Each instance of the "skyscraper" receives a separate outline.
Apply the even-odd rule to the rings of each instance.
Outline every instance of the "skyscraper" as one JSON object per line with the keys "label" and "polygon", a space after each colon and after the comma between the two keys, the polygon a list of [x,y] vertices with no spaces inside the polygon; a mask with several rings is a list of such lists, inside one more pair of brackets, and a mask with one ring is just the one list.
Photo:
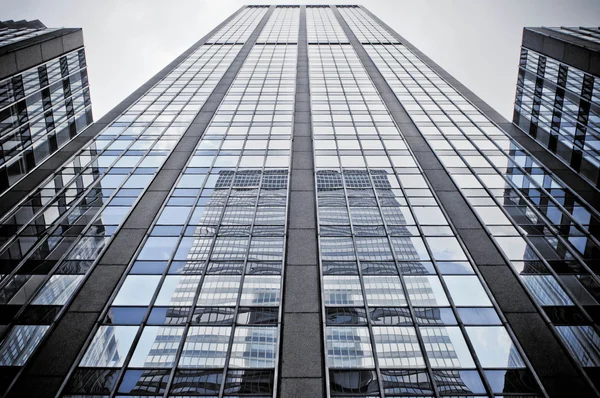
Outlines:
{"label": "skyscraper", "polygon": [[86,131],[77,151],[58,150],[49,160],[56,168],[44,167],[23,178],[32,191],[9,190],[1,199],[2,231],[0,386],[6,397],[189,396],[232,397],[420,397],[460,396],[533,397],[598,396],[600,355],[598,331],[598,247],[600,192],[529,136],[503,118],[365,8],[357,6],[248,6],[240,9]]}
{"label": "skyscraper", "polygon": [[596,187],[600,186],[600,27],[561,27],[559,28],[524,28],[513,122]]}
{"label": "skyscraper", "polygon": [[66,144],[92,122],[90,95],[82,33],[81,29],[57,28],[48,28],[38,20],[32,21],[11,21],[0,21],[0,194],[16,184],[23,176],[38,166],[59,148]]}

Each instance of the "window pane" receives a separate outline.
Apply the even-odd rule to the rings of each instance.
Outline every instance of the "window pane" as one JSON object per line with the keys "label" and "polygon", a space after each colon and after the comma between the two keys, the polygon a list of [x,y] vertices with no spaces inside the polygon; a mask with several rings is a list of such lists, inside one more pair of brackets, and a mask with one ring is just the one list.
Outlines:
{"label": "window pane", "polygon": [[364,276],[363,281],[369,306],[402,306],[407,304],[399,277],[395,276]]}
{"label": "window pane", "polygon": [[407,368],[424,367],[425,365],[414,327],[373,327],[373,333],[379,366],[382,368]]}
{"label": "window pane", "polygon": [[226,355],[231,333],[231,327],[190,327],[185,342],[179,362],[179,367],[217,368],[221,368],[225,366]]}
{"label": "window pane", "polygon": [[241,280],[241,276],[217,275],[209,275],[205,277],[197,302],[198,305],[203,306],[236,306]]}
{"label": "window pane", "polygon": [[32,304],[45,305],[65,305],[84,277],[83,275],[53,275],[46,283],[35,299],[33,300]]}
{"label": "window pane", "polygon": [[96,333],[79,366],[86,367],[120,367],[122,366],[132,344],[135,336],[138,330],[138,326],[100,326]]}
{"label": "window pane", "polygon": [[367,327],[326,327],[327,352],[330,368],[370,368],[374,367],[374,362],[371,344],[369,336],[369,331]]}
{"label": "window pane", "polygon": [[480,327],[466,327],[467,334],[472,343],[481,365],[485,368],[502,368],[525,367],[525,365],[505,328],[501,326],[487,327],[482,326]]}
{"label": "window pane", "polygon": [[242,290],[241,305],[254,306],[258,306],[279,305],[280,295],[281,276],[246,276],[244,280],[244,284]]}
{"label": "window pane", "polygon": [[390,239],[398,260],[401,261],[429,260],[429,255],[421,238],[415,237],[394,237]]}
{"label": "window pane", "polygon": [[403,276],[408,290],[409,297],[413,306],[449,306],[449,303],[438,276]]}
{"label": "window pane", "polygon": [[124,305],[128,306],[143,305],[149,305],[161,277],[157,275],[128,275],[114,300],[113,305]]}
{"label": "window pane", "polygon": [[427,237],[426,239],[428,243],[433,254],[433,257],[437,260],[466,260],[467,258],[464,252],[455,237]]}
{"label": "window pane", "polygon": [[475,365],[459,327],[421,327],[420,329],[430,363],[435,368],[445,368],[449,367],[460,368],[474,368]]}
{"label": "window pane", "polygon": [[274,368],[277,348],[278,343],[277,339],[278,333],[276,327],[236,327],[229,366],[233,368]]}
{"label": "window pane", "polygon": [[591,326],[557,326],[556,329],[572,354],[581,364],[583,366],[587,367],[600,366],[600,337]]}
{"label": "window pane", "polygon": [[444,276],[443,279],[447,286],[455,305],[459,306],[482,307],[491,307],[492,305],[480,281],[476,276]]}
{"label": "window pane", "polygon": [[175,306],[191,306],[201,279],[201,275],[179,275],[175,276],[169,275],[165,277],[158,296],[154,305]]}
{"label": "window pane", "polygon": [[176,353],[182,337],[184,329],[183,327],[165,327],[148,326],[144,328],[128,367],[171,367],[174,362]]}
{"label": "window pane", "polygon": [[5,339],[0,349],[0,366],[20,366],[24,365],[39,343],[50,326],[46,325],[15,325],[8,335]]}
{"label": "window pane", "polygon": [[138,256],[138,260],[167,260],[170,258],[174,248],[177,243],[178,238],[168,237],[150,237],[145,243],[141,251]]}
{"label": "window pane", "polygon": [[520,275],[521,279],[540,305],[560,306],[573,305],[573,303],[566,293],[558,283],[554,276],[550,275]]}
{"label": "window pane", "polygon": [[347,305],[358,306],[363,304],[362,292],[359,277],[357,276],[323,276],[323,285],[325,305]]}

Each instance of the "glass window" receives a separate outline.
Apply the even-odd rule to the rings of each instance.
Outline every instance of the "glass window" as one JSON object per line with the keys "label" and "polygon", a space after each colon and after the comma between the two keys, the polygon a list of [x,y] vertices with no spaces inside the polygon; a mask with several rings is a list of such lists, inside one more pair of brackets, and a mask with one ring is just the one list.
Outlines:
{"label": "glass window", "polygon": [[135,326],[100,326],[79,365],[83,367],[121,367],[124,363],[126,357],[132,344],[139,327]]}
{"label": "glass window", "polygon": [[189,214],[191,210],[191,207],[171,206],[166,206],[163,210],[157,222],[157,223],[162,225],[166,224],[175,225],[182,225],[186,223]]}
{"label": "glass window", "polygon": [[430,259],[422,239],[418,237],[392,237],[391,240],[397,259],[401,261],[429,260]]}
{"label": "glass window", "polygon": [[399,277],[395,276],[364,276],[363,281],[369,306],[406,306],[406,300]]}
{"label": "glass window", "polygon": [[224,367],[231,333],[231,327],[216,327],[192,326],[188,331],[179,362],[179,367],[190,368],[220,368]]}
{"label": "glass window", "polygon": [[160,394],[164,393],[170,377],[170,369],[157,369],[145,370],[137,369],[135,370],[127,370],[124,375],[121,383],[118,388],[117,392],[126,394],[131,393],[147,393]]}
{"label": "glass window", "polygon": [[359,276],[338,276],[328,275],[323,277],[323,286],[325,305],[343,305],[358,306],[363,305],[363,299]]}
{"label": "glass window", "polygon": [[241,283],[241,276],[225,275],[207,275],[204,281],[197,301],[197,305],[206,306],[234,306],[236,305]]}
{"label": "glass window", "polygon": [[356,249],[358,253],[359,260],[364,261],[393,261],[393,255],[387,238],[355,238]]}
{"label": "glass window", "polygon": [[178,369],[175,373],[170,393],[178,396],[187,394],[190,395],[203,395],[218,396],[223,379],[222,370],[189,369]]}
{"label": "glass window", "polygon": [[274,368],[278,342],[278,333],[276,327],[240,327],[236,327],[229,366],[232,368]]}
{"label": "glass window", "polygon": [[453,237],[427,237],[426,239],[433,254],[433,257],[437,260],[468,260],[465,254],[457,240]]}
{"label": "glass window", "polygon": [[173,365],[178,348],[185,328],[181,327],[147,326],[144,329],[129,363],[129,367],[143,367],[147,368],[164,367],[170,367]]}
{"label": "glass window", "polygon": [[413,306],[449,306],[449,303],[438,276],[403,276],[407,288],[409,297]]}
{"label": "glass window", "polygon": [[46,283],[35,299],[33,300],[32,304],[43,305],[64,305],[68,301],[83,279],[84,275],[53,275]]}
{"label": "glass window", "polygon": [[428,373],[424,370],[381,370],[381,375],[383,382],[386,396],[399,396],[403,397],[409,394],[418,394],[419,396],[432,397],[433,390]]}
{"label": "glass window", "polygon": [[125,280],[113,302],[113,305],[131,306],[140,305],[149,305],[161,278],[159,275],[128,275]]}
{"label": "glass window", "polygon": [[415,213],[417,219],[421,225],[446,225],[447,223],[445,217],[441,211],[438,207],[423,207],[413,206],[413,210]]}
{"label": "glass window", "polygon": [[550,275],[520,275],[521,279],[540,305],[559,306],[573,305],[573,303],[570,299],[567,294],[558,283],[554,276]]}
{"label": "glass window", "polygon": [[213,238],[201,238],[195,237],[193,238],[183,237],[179,245],[175,254],[174,259],[179,260],[204,260],[208,259],[208,254],[213,242]]}
{"label": "glass window", "polygon": [[475,276],[464,276],[443,276],[444,281],[456,306],[479,307],[491,307],[492,305],[479,279]]}
{"label": "glass window", "polygon": [[520,355],[505,328],[501,326],[493,326],[489,327],[481,326],[468,326],[466,330],[482,367],[487,368],[505,368],[526,367]]}
{"label": "glass window", "polygon": [[372,349],[369,335],[369,331],[367,327],[326,327],[327,354],[330,368],[370,368],[374,367],[374,362]]}
{"label": "glass window", "polygon": [[502,323],[499,317],[494,308],[458,308],[458,312],[464,324],[469,325],[499,325]]}
{"label": "glass window", "polygon": [[142,249],[137,258],[139,260],[168,260],[171,256],[173,250],[177,244],[178,238],[170,237],[150,237],[144,244]]}
{"label": "glass window", "polygon": [[424,367],[425,365],[417,337],[414,327],[408,327],[390,326],[388,327],[373,327],[373,334],[378,363],[381,368],[407,368]]}
{"label": "glass window", "polygon": [[463,335],[459,327],[449,326],[447,327],[421,327],[420,329],[429,360],[433,368],[474,368],[475,365]]}
{"label": "glass window", "polygon": [[46,325],[15,325],[10,332],[5,338],[0,348],[0,366],[23,366],[36,348],[50,326]]}
{"label": "glass window", "polygon": [[583,367],[595,367],[600,366],[600,337],[591,326],[557,326],[556,328],[563,341],[571,353],[580,363]]}
{"label": "glass window", "polygon": [[324,261],[352,261],[356,260],[352,238],[320,238],[321,248],[321,259]]}
{"label": "glass window", "polygon": [[280,300],[280,294],[281,276],[267,276],[269,275],[253,276],[245,276],[242,292],[241,305],[254,306],[259,306],[278,305]]}
{"label": "glass window", "polygon": [[433,373],[437,386],[440,391],[447,391],[456,394],[485,394],[486,391],[480,376],[476,370],[434,370]]}
{"label": "glass window", "polygon": [[65,393],[70,394],[92,394],[109,395],[112,391],[118,380],[119,369],[76,368],[73,373],[68,383],[65,388]]}

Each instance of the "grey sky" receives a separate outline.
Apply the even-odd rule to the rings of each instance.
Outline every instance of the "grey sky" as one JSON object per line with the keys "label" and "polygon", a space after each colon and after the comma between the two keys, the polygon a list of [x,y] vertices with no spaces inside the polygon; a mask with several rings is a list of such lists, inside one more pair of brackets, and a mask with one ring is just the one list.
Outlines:
{"label": "grey sky", "polygon": [[[600,0],[501,0],[493,2],[488,0],[363,0],[361,4],[367,7],[408,40],[510,120],[512,112],[522,31],[523,26],[598,26],[600,22]],[[89,72],[94,118],[98,119],[163,67],[242,5],[253,2],[236,0],[108,0],[96,1],[74,0],[0,0],[1,19],[39,19],[49,27],[83,27]],[[314,1],[308,4],[349,4],[348,0]],[[282,0],[273,4],[297,4],[302,2]],[[262,5],[269,2],[256,1]]]}

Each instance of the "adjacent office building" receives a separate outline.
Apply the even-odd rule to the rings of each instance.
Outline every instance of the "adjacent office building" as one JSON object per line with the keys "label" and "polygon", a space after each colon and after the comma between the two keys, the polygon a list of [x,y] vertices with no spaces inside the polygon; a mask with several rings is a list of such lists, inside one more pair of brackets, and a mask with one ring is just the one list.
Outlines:
{"label": "adjacent office building", "polygon": [[600,27],[561,27],[559,28],[524,28],[513,122],[562,160],[566,164],[596,187],[600,187]]}
{"label": "adjacent office building", "polygon": [[0,193],[4,192],[42,163],[54,152],[65,145],[92,122],[92,115],[86,62],[81,29],[58,28],[47,28],[39,20],[31,21],[11,21],[0,21]]}
{"label": "adjacent office building", "polygon": [[36,169],[0,197],[0,334],[0,388],[5,397],[196,397],[597,397],[600,386],[599,280],[600,191],[524,131],[502,117],[369,11],[359,6],[249,6],[241,8],[63,149],[56,150],[48,160],[53,165]]}

